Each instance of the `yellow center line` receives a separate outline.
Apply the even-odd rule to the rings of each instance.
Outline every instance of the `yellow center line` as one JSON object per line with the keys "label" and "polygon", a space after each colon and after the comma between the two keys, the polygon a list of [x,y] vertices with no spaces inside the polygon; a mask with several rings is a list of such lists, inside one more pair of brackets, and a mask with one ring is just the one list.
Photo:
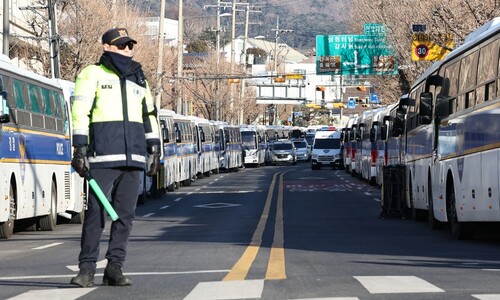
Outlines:
{"label": "yellow center line", "polygon": [[230,271],[224,278],[223,281],[238,280],[244,280],[248,273],[252,264],[256,257],[260,248],[262,242],[262,238],[269,214],[270,208],[272,201],[276,179],[277,175],[281,173],[277,172],[279,173],[274,174],[268,193],[263,211],[256,229],[254,233],[250,244],[247,248],[243,254]]}
{"label": "yellow center line", "polygon": [[265,279],[272,280],[277,280],[286,279],[285,260],[284,242],[283,217],[283,176],[285,175],[281,173],[278,186],[278,195],[276,211],[276,218],[275,225],[274,238],[269,260]]}

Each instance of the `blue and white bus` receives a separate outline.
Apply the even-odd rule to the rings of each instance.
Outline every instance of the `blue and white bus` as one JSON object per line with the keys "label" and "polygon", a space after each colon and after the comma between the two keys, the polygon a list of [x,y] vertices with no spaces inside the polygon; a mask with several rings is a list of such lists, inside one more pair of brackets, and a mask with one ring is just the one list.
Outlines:
{"label": "blue and white bus", "polygon": [[71,203],[71,152],[69,110],[61,88],[57,82],[19,68],[12,65],[6,56],[1,56],[0,61],[0,89],[2,97],[2,123],[0,145],[0,194],[4,201],[0,201],[0,238],[10,238],[21,219],[27,229],[53,230],[56,226],[58,214],[80,214],[85,196],[81,195],[80,203]]}
{"label": "blue and white bus", "polygon": [[221,136],[221,157],[220,161],[221,163],[220,168],[229,171],[233,171],[237,172],[243,164],[242,159],[242,143],[241,134],[239,126],[235,125],[225,124],[220,124],[219,128]]}
{"label": "blue and white bus", "polygon": [[160,171],[157,176],[157,185],[160,190],[174,191],[176,186],[176,178],[179,173],[179,166],[177,154],[176,131],[175,133],[174,120],[175,112],[171,110],[161,109],[159,112],[159,117],[160,129],[163,142],[163,155],[162,157]]}
{"label": "blue and white bus", "polygon": [[183,184],[185,186],[190,186],[194,177],[197,173],[197,159],[196,155],[197,153],[195,147],[195,131],[196,129],[193,121],[188,117],[178,114],[174,114],[174,125],[177,148],[177,154],[178,172],[176,178],[177,185]]}
{"label": "blue and white bus", "polygon": [[408,112],[406,116],[406,143],[408,203],[417,217],[421,214],[426,215],[430,226],[434,229],[444,222],[448,222],[454,238],[469,238],[473,236],[476,227],[483,222],[500,222],[500,183],[498,179],[500,175],[500,78],[499,74],[500,30],[500,18],[496,18],[466,37],[464,44],[454,50],[442,61],[437,63],[430,68],[415,82],[410,91]]}

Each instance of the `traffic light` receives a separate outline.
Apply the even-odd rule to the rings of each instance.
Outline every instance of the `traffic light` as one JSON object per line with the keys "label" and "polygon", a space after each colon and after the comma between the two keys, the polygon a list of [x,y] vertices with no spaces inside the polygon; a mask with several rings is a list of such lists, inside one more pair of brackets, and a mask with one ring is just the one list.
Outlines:
{"label": "traffic light", "polygon": [[366,86],[359,86],[355,88],[359,91],[366,92],[367,90]]}
{"label": "traffic light", "polygon": [[324,92],[326,90],[325,86],[316,86],[316,91],[319,91]]}
{"label": "traffic light", "polygon": [[240,79],[238,78],[229,78],[228,81],[230,83],[240,83]]}
{"label": "traffic light", "polygon": [[274,78],[274,82],[279,83],[284,83],[286,78],[283,76],[279,76]]}

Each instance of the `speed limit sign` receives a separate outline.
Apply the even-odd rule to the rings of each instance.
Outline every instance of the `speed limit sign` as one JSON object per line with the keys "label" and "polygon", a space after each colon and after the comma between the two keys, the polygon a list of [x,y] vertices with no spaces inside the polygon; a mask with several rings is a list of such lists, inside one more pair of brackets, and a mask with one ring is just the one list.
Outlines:
{"label": "speed limit sign", "polygon": [[420,44],[416,46],[414,50],[415,51],[415,55],[419,58],[423,58],[422,59],[428,56],[429,52],[429,48],[427,45],[423,44]]}

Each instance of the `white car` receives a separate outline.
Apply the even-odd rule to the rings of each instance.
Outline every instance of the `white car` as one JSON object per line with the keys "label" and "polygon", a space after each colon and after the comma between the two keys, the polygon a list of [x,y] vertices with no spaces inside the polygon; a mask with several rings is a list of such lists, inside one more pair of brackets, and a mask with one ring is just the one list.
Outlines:
{"label": "white car", "polygon": [[311,147],[307,142],[305,139],[303,140],[293,141],[294,145],[296,149],[296,153],[297,161],[310,161],[311,159]]}

